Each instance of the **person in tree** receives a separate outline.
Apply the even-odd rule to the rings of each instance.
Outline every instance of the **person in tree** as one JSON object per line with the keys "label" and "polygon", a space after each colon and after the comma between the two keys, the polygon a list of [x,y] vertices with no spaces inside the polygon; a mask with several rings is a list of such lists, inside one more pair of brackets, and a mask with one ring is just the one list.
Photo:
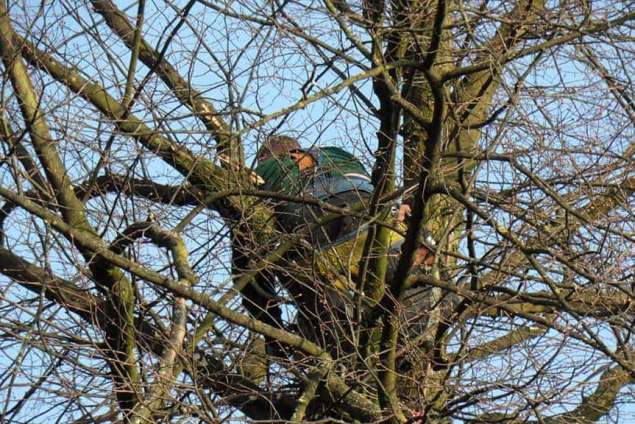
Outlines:
{"label": "person in tree", "polygon": [[[273,136],[268,139],[259,151],[257,157],[258,165],[254,171],[264,179],[261,189],[287,195],[319,200],[337,207],[350,207],[357,204],[367,205],[373,192],[373,186],[369,175],[360,161],[352,154],[338,147],[327,147],[303,149],[297,140],[286,136]],[[276,204],[276,213],[278,224],[286,233],[298,233],[328,215],[320,206],[301,202],[282,201]],[[327,245],[347,237],[358,230],[363,223],[359,217],[347,215],[335,218],[313,230],[309,230],[309,239],[313,245],[323,248]]]}
{"label": "person in tree", "polygon": [[[304,149],[296,139],[282,135],[269,137],[258,152],[256,172],[263,180],[260,189],[287,196],[295,201],[273,198],[277,223],[284,234],[303,234],[304,247],[289,252],[286,272],[277,272],[275,277],[269,270],[261,273],[253,284],[243,290],[243,304],[254,317],[273,325],[282,326],[281,311],[273,296],[276,277],[292,296],[300,309],[297,321],[305,336],[323,345],[333,343],[339,337],[328,336],[332,329],[343,321],[352,288],[350,278],[355,273],[361,257],[366,235],[367,222],[359,214],[339,215],[326,211],[316,202],[301,202],[302,198],[317,201],[342,208],[353,208],[363,213],[369,204],[374,188],[369,175],[362,163],[352,154],[338,147],[325,147]],[[433,255],[423,246],[417,253],[417,264],[430,263]],[[404,238],[396,232],[392,232],[392,253],[396,255]],[[410,208],[402,204],[394,218],[399,222],[403,222]],[[269,350],[279,354],[280,346],[270,341],[267,345]],[[318,284],[320,273],[329,284]]]}

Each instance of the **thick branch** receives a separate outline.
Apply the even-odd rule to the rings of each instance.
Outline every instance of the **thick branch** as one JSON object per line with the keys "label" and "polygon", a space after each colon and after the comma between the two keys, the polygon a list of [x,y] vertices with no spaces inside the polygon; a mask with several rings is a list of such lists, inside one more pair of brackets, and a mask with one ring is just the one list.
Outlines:
{"label": "thick branch", "polygon": [[458,354],[455,358],[448,360],[451,362],[459,361],[464,362],[481,360],[497,353],[504,352],[524,341],[544,334],[548,331],[548,327],[525,326],[521,326],[500,337],[483,344],[470,349],[468,351]]}
{"label": "thick branch", "polygon": [[582,403],[572,411],[555,417],[551,417],[542,421],[546,424],[595,423],[610,412],[616,401],[620,390],[627,385],[635,383],[635,379],[632,374],[620,367],[616,366],[605,371],[602,375],[595,391],[590,396],[583,398]]}
{"label": "thick branch", "polygon": [[[174,67],[141,37],[139,45],[139,57],[146,66],[157,73],[183,105],[188,106],[193,112],[195,116],[199,118],[212,133],[218,143],[220,153],[224,151],[231,145],[232,139],[229,128],[212,105],[205,99],[203,95],[191,87],[188,81],[182,78]],[[103,16],[107,24],[121,39],[131,51],[135,47],[135,28],[129,21],[126,15],[121,11],[109,0],[90,0],[96,12]],[[231,158],[235,160],[240,158],[233,155],[238,151],[234,151]]]}
{"label": "thick branch", "polygon": [[105,322],[102,308],[103,302],[85,290],[81,290],[71,283],[62,279],[50,275],[41,268],[36,266],[14,254],[8,249],[0,248],[0,272],[34,293],[41,294],[48,299],[79,315],[88,322]]}
{"label": "thick branch", "polygon": [[69,224],[87,229],[89,228],[84,212],[83,205],[75,195],[72,189],[72,185],[59,155],[45,118],[39,107],[40,99],[36,93],[21,56],[12,36],[13,32],[7,11],[3,2],[0,6],[0,50],[3,62],[12,84],[15,95],[19,102],[23,118],[28,129],[33,146],[43,167],[47,177],[54,189],[55,196],[61,207],[61,211],[64,217]]}
{"label": "thick branch", "polygon": [[84,199],[93,198],[106,193],[123,193],[129,196],[136,196],[160,203],[176,206],[198,205],[204,198],[203,192],[196,188],[185,185],[168,185],[157,183],[151,180],[145,179],[136,179],[121,175],[109,174],[100,176],[91,185],[90,181],[79,185],[75,187],[75,191],[80,198]]}
{"label": "thick branch", "polygon": [[45,192],[47,186],[46,182],[40,173],[38,165],[32,158],[30,154],[23,144],[21,138],[16,135],[11,126],[8,120],[4,118],[4,113],[0,105],[0,137],[9,147],[13,151],[17,158],[23,166],[26,172],[28,177],[41,192]]}

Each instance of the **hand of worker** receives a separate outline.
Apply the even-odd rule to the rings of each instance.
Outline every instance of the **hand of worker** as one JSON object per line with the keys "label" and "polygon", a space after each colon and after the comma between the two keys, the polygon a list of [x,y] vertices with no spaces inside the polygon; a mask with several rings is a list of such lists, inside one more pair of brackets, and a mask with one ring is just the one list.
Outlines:
{"label": "hand of worker", "polygon": [[[414,263],[415,266],[422,266],[420,265],[431,266],[434,262],[434,254],[428,248],[424,246],[419,246],[415,252]],[[397,213],[397,219],[400,223],[405,221],[407,217],[409,217],[411,213],[411,208],[409,204],[403,203],[405,204],[401,204]]]}
{"label": "hand of worker", "polygon": [[433,253],[429,249],[424,246],[421,246],[416,249],[414,259],[414,265],[417,266],[425,265],[426,266],[430,266],[434,263],[435,257]]}
{"label": "hand of worker", "polygon": [[397,213],[397,219],[400,223],[405,221],[408,216],[410,216],[411,212],[411,206],[405,203],[401,204]]}

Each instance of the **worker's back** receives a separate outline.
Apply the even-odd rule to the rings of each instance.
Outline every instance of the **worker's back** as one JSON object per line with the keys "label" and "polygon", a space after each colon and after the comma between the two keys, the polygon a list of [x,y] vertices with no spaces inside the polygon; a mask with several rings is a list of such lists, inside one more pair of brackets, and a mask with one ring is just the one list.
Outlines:
{"label": "worker's back", "polygon": [[[285,232],[294,233],[302,227],[316,223],[327,214],[321,207],[313,202],[303,202],[299,199],[318,200],[339,207],[347,207],[367,202],[373,190],[369,175],[360,161],[353,155],[338,147],[324,147],[306,150],[296,150],[291,154],[272,157],[258,164],[256,171],[266,182],[260,187],[264,190],[297,197],[299,201],[275,200],[278,222]],[[330,243],[352,231],[359,225],[359,220],[341,215],[315,231],[311,231],[311,240],[321,246],[326,243]]]}

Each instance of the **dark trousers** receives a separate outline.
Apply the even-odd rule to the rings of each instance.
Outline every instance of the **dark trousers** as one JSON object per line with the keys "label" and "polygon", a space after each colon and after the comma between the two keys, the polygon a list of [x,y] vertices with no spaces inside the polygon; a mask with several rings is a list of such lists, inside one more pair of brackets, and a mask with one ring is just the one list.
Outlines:
{"label": "dark trousers", "polygon": [[[319,254],[321,249],[355,233],[364,222],[361,218],[349,215],[335,217],[319,227],[310,230],[306,238],[307,246],[300,246],[289,251],[280,263],[261,273],[256,277],[254,282],[242,291],[244,308],[255,318],[274,326],[283,328],[282,311],[275,295],[275,282],[286,289],[297,307],[296,325],[299,332],[305,337],[330,351],[345,349],[350,345],[346,335],[350,333],[347,329],[346,309],[350,303],[345,294],[336,289],[327,281],[323,281],[311,266],[311,256]],[[283,233],[296,233],[310,228],[331,213],[313,205],[300,205],[294,209],[282,204],[283,211],[277,214],[278,221]],[[327,199],[328,203],[338,207],[349,208],[368,203],[370,194],[363,192],[345,192]],[[278,354],[284,348],[272,340],[267,340],[267,347],[270,353]]]}

